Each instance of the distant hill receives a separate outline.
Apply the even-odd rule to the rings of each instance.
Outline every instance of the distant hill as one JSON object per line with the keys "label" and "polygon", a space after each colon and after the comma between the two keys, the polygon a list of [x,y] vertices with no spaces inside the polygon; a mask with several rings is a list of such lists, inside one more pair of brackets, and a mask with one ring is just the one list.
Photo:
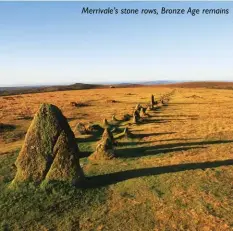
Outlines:
{"label": "distant hill", "polygon": [[120,88],[141,87],[150,86],[159,87],[164,86],[169,87],[192,88],[201,88],[224,89],[232,89],[233,91],[233,82],[209,82],[205,81],[201,82],[181,82],[159,81],[149,81],[147,82],[143,82],[119,83],[109,84],[111,83],[105,84],[91,84],[77,83],[69,85],[42,86],[29,86],[7,87],[0,87],[0,96],[16,95],[21,94],[37,93],[48,92],[60,91],[73,90],[96,89],[101,88]]}
{"label": "distant hill", "polygon": [[3,96],[21,94],[38,93],[47,92],[61,91],[70,90],[78,90],[91,89],[100,88],[104,88],[108,87],[104,85],[92,84],[75,83],[75,84],[70,85],[52,86],[35,86],[17,87],[0,87],[0,96]]}
{"label": "distant hill", "polygon": [[221,89],[233,89],[233,82],[224,82],[204,81],[200,81],[198,82],[182,82],[178,83],[166,84],[166,86],[174,87],[189,88],[204,88]]}
{"label": "distant hill", "polygon": [[48,92],[60,91],[71,90],[78,90],[91,89],[102,88],[106,88],[113,87],[111,88],[128,87],[139,87],[152,85],[156,85],[168,83],[172,83],[173,82],[163,81],[152,81],[148,82],[139,82],[119,83],[114,83],[108,82],[110,83],[96,84],[91,84],[77,83],[69,85],[64,85],[44,86],[28,86],[8,87],[0,87],[0,96],[14,95],[21,94],[37,93]]}
{"label": "distant hill", "polygon": [[166,81],[160,80],[162,81],[151,81],[143,82],[140,84],[147,85],[157,85],[168,84],[172,84],[176,82],[174,81]]}
{"label": "distant hill", "polygon": [[165,81],[161,80],[159,81],[152,81],[138,82],[134,82],[118,83],[113,84],[119,86],[124,85],[126,86],[127,85],[133,86],[131,85],[138,85],[136,86],[141,85],[143,86],[148,85],[153,85],[168,84],[176,83],[173,81]]}

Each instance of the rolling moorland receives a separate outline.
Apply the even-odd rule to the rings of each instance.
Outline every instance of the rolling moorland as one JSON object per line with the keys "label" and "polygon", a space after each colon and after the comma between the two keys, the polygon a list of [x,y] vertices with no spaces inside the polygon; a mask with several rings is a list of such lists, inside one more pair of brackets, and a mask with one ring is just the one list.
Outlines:
{"label": "rolling moorland", "polygon": [[[149,230],[205,230],[233,230],[233,122],[232,118],[233,110],[232,101],[233,97],[232,84],[228,83],[223,84],[203,85],[191,83],[183,85],[175,84],[156,86],[144,86],[138,87],[73,90],[4,96],[0,97],[0,225],[1,230],[56,230],[60,231],[71,230]],[[64,183],[48,186],[44,188],[30,184],[14,189],[9,188],[10,183],[14,178],[16,171],[14,164],[23,143],[28,128],[41,103],[50,103],[59,107],[67,119],[75,135],[81,155],[80,163],[86,177],[86,183],[81,187],[77,188]],[[81,135],[77,133],[76,126],[78,122],[86,124],[92,123],[101,125],[105,118],[114,126],[118,128],[113,134],[117,144],[115,148],[116,158],[109,160],[93,162],[88,159],[89,155],[94,152],[97,143],[101,138],[101,134],[91,135]],[[137,124],[123,120],[124,115],[131,114],[138,103],[145,107],[149,102],[152,93],[158,100],[162,95],[173,92],[167,103],[149,112],[149,117],[145,117]],[[132,134],[131,138],[120,135],[126,125]],[[114,114],[118,121],[111,121]]]}
{"label": "rolling moorland", "polygon": [[53,92],[60,91],[77,90],[94,89],[117,88],[145,87],[149,87],[153,85],[153,87],[161,87],[161,85],[168,86],[166,87],[193,88],[198,88],[223,89],[228,89],[233,90],[233,83],[231,82],[178,82],[166,81],[161,80],[161,81],[138,82],[130,83],[116,83],[94,84],[78,83],[67,85],[61,85],[39,86],[29,86],[7,87],[0,87],[0,96],[5,96],[21,94],[29,94],[34,93]]}

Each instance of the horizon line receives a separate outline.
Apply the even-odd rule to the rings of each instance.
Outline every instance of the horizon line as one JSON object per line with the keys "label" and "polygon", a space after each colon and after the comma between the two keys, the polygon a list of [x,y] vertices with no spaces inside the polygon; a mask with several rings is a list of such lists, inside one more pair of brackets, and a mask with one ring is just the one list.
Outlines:
{"label": "horizon line", "polygon": [[126,82],[120,81],[113,81],[87,82],[70,82],[50,83],[43,83],[19,84],[12,84],[0,85],[0,88],[23,87],[39,87],[58,86],[68,86],[76,84],[96,84],[103,85],[120,84],[124,85],[125,84],[146,84],[151,83],[151,85],[157,85],[181,83],[190,83],[188,82],[196,83],[200,83],[204,82],[209,83],[233,83],[233,80],[221,80],[223,81],[217,80],[149,80],[147,81],[124,81]]}

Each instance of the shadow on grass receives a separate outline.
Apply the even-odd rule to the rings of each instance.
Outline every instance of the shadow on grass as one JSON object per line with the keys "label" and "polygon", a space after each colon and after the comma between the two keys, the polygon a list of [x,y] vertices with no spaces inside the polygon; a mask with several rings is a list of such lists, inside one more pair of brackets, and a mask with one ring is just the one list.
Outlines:
{"label": "shadow on grass", "polygon": [[93,142],[95,142],[101,139],[101,135],[91,135],[91,136],[83,138],[82,137],[76,138],[75,138],[77,143]]}
{"label": "shadow on grass", "polygon": [[85,151],[84,153],[84,151],[80,151],[79,156],[81,158],[85,158],[90,156],[93,152],[89,151]]}
{"label": "shadow on grass", "polygon": [[184,117],[191,118],[195,117],[195,118],[200,116],[198,115],[188,115],[184,114],[176,115],[171,115],[167,114],[169,115],[154,115],[154,117],[158,117],[167,118],[173,117],[177,118]]}
{"label": "shadow on grass", "polygon": [[125,142],[118,142],[118,145],[116,146],[120,147],[131,146],[137,145],[141,144],[139,145],[153,143],[153,141],[148,141],[142,142],[138,141],[140,142],[130,141],[125,141],[127,142],[123,141]]}
{"label": "shadow on grass", "polygon": [[147,133],[133,134],[133,137],[136,138],[143,138],[153,136],[168,135],[177,133],[175,132],[165,132],[163,133]]}
{"label": "shadow on grass", "polygon": [[[171,112],[176,111],[180,110],[179,111],[181,110],[179,108],[178,110],[175,106],[171,106],[175,108],[172,108],[169,106],[165,106],[167,107],[162,107],[162,108],[151,111],[152,116],[153,115],[165,112],[168,113],[171,111]],[[149,113],[150,115],[150,112]]]}
{"label": "shadow on grass", "polygon": [[160,114],[152,116],[154,118],[152,119],[146,119],[146,121],[148,120],[149,124],[151,121],[152,123],[155,118],[156,121],[158,117],[158,120],[163,120],[168,122],[175,121],[183,121],[198,120],[199,118],[199,116],[194,116],[196,115],[191,116],[185,115],[158,115]]}
{"label": "shadow on grass", "polygon": [[212,141],[193,142],[179,143],[175,143],[158,145],[154,146],[144,147],[126,148],[118,149],[116,152],[117,157],[124,158],[134,158],[151,155],[156,155],[160,153],[166,153],[178,151],[185,151],[190,149],[203,148],[207,148],[202,145],[212,145],[216,144],[233,143],[233,140],[214,140]]}
{"label": "shadow on grass", "polygon": [[81,187],[86,188],[94,188],[106,186],[127,180],[141,177],[157,175],[168,173],[172,173],[185,171],[190,170],[196,170],[200,169],[204,170],[210,168],[214,168],[224,166],[228,166],[233,165],[233,159],[229,159],[227,160],[210,162],[194,163],[181,164],[165,166],[159,167],[145,168],[129,170],[102,175],[90,177],[87,177],[85,181],[83,183]]}
{"label": "shadow on grass", "polygon": [[161,119],[144,119],[142,122],[142,124],[155,123],[155,124],[158,123],[166,123],[174,121],[185,121],[188,119],[182,119],[178,118],[174,119],[173,118],[163,119],[159,118]]}
{"label": "shadow on grass", "polygon": [[11,124],[6,124],[0,123],[0,133],[7,132],[8,131],[12,131],[16,129],[16,126]]}
{"label": "shadow on grass", "polygon": [[140,120],[136,125],[138,126],[148,124],[154,123],[155,124],[159,124],[171,122],[171,120],[169,119],[153,119],[153,116],[152,116],[148,118],[141,118]]}
{"label": "shadow on grass", "polygon": [[199,140],[202,138],[173,138],[175,139],[170,139],[158,140],[162,142],[163,140],[163,142],[166,141],[181,141],[194,140]]}
{"label": "shadow on grass", "polygon": [[155,155],[162,154],[170,153],[174,152],[185,151],[192,149],[202,149],[207,147],[202,146],[198,147],[194,146],[184,147],[163,148],[158,148],[155,146],[151,146],[153,147],[142,147],[134,148],[118,149],[116,152],[116,156],[120,158],[139,158],[139,157]]}

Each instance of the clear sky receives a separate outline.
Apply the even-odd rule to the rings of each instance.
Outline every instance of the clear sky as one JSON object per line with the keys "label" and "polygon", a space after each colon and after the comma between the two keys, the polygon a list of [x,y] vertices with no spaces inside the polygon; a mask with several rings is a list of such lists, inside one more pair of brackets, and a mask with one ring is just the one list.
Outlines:
{"label": "clear sky", "polygon": [[[118,81],[127,82],[131,81],[182,80],[220,80],[233,81],[233,2],[151,2],[11,2],[0,2],[0,86],[11,85],[50,84],[59,83],[90,82]],[[81,11],[84,6],[95,8],[115,7],[120,9],[125,8],[155,8],[159,9],[163,6],[169,8],[186,8],[190,7],[197,8],[230,8],[230,15],[199,15],[195,17],[188,15],[82,15]]]}

